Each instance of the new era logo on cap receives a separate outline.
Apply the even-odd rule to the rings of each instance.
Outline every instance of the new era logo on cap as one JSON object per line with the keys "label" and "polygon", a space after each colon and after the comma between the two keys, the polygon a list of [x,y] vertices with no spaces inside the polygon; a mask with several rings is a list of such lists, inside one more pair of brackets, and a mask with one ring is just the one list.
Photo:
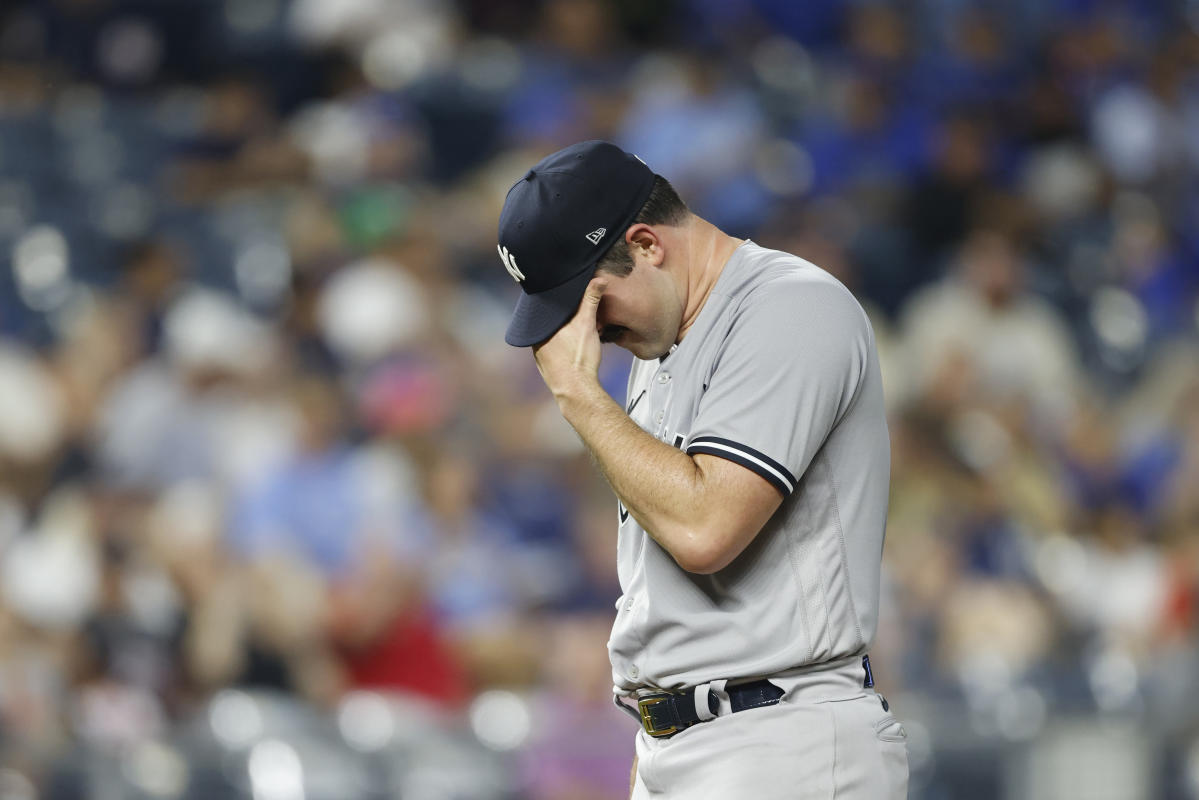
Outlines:
{"label": "new era logo on cap", "polygon": [[594,244],[598,244],[606,232],[606,228],[602,227],[586,235],[586,238]]}

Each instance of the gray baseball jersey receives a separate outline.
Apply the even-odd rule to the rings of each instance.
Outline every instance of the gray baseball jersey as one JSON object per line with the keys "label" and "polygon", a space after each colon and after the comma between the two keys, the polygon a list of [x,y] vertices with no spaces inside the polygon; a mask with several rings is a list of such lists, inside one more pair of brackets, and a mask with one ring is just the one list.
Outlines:
{"label": "gray baseball jersey", "polygon": [[710,453],[746,467],[774,485],[785,496],[780,507],[746,549],[729,566],[711,575],[688,574],[621,506],[617,567],[623,592],[609,645],[616,691],[623,693],[642,687],[677,689],[713,680],[758,677],[863,653],[872,640],[877,622],[880,563],[888,499],[889,447],[876,345],[868,318],[850,292],[827,272],[795,256],[746,242],[733,253],[685,339],[663,360],[635,361],[628,382],[627,411],[644,430],[689,454]]}

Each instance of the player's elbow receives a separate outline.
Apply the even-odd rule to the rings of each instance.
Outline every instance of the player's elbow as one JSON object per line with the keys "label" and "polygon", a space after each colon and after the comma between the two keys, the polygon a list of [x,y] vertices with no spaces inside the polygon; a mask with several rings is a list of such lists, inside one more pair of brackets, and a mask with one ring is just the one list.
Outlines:
{"label": "player's elbow", "polygon": [[693,561],[678,561],[680,567],[685,571],[693,574],[702,575],[709,575],[718,572],[731,563],[732,559],[723,559],[713,558],[711,559],[701,559]]}
{"label": "player's elbow", "polygon": [[676,548],[672,554],[679,566],[687,572],[697,574],[712,574],[723,569],[731,563],[739,553],[739,549],[722,536],[714,535],[710,532],[694,531],[684,538],[683,545]]}
{"label": "player's elbow", "polygon": [[704,553],[680,553],[674,556],[677,564],[686,572],[703,575],[712,574],[724,568],[732,559],[727,560],[715,555]]}

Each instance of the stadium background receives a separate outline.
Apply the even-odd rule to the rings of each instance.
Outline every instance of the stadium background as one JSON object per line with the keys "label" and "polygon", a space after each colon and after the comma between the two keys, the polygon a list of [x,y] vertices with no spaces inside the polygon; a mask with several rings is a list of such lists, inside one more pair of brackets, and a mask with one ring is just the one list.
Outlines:
{"label": "stadium background", "polygon": [[[669,177],[697,212],[733,233],[807,257],[839,276],[870,309],[883,358],[894,460],[876,676],[909,728],[913,798],[1199,798],[1199,2],[1074,0],[847,2],[840,0],[544,0],[17,0],[0,9],[0,796],[8,799],[252,797],[256,800],[509,798],[595,800],[624,797],[633,724],[609,706],[605,638],[613,612],[615,505],[543,389],[529,355],[501,343],[516,288],[495,256],[495,223],[506,188],[539,156],[580,138],[611,138]],[[628,360],[617,350],[605,355],[604,382],[619,396]]]}

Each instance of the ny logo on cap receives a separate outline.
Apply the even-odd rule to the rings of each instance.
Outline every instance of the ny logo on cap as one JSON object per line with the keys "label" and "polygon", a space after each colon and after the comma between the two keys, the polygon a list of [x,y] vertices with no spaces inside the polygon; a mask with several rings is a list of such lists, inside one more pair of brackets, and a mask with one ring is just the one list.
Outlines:
{"label": "ny logo on cap", "polygon": [[507,271],[518,283],[524,281],[527,277],[518,269],[515,258],[507,248],[497,244],[497,249]]}
{"label": "ny logo on cap", "polygon": [[606,232],[606,228],[601,227],[586,235],[586,238],[593,244],[598,244]]}

